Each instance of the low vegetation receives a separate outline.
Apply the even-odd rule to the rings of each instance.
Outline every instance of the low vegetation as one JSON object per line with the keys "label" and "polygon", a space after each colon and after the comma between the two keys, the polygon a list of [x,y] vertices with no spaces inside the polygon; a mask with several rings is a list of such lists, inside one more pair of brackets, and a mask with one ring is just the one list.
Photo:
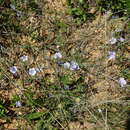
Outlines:
{"label": "low vegetation", "polygon": [[112,0],[108,1],[104,0],[65,0],[61,1],[55,0],[48,0],[44,1],[40,0],[33,0],[29,1],[23,0],[19,1],[13,0],[1,0],[0,3],[0,57],[0,129],[7,130],[14,129],[43,130],[58,130],[62,129],[69,130],[122,130],[129,129],[130,99],[130,45],[129,37],[130,31],[129,8],[130,2],[126,0]]}

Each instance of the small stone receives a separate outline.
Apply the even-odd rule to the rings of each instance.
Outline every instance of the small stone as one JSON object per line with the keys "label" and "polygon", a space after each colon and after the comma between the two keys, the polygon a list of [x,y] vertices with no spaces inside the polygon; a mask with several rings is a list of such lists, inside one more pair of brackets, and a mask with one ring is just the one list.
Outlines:
{"label": "small stone", "polygon": [[81,99],[80,101],[80,98],[76,98],[75,101],[76,103],[80,103]]}

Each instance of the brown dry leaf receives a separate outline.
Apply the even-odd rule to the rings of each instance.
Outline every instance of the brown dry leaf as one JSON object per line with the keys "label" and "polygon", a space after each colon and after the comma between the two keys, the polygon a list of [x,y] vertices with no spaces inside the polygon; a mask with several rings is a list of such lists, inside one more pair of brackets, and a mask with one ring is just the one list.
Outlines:
{"label": "brown dry leaf", "polygon": [[69,127],[70,130],[95,130],[96,126],[94,123],[90,123],[86,121],[82,124],[81,123],[77,121],[78,122],[70,122],[68,127]]}
{"label": "brown dry leaf", "polygon": [[17,129],[18,127],[18,123],[15,119],[13,120],[12,121],[10,124],[6,124],[4,125],[5,129]]}
{"label": "brown dry leaf", "polygon": [[[129,52],[125,52],[124,55],[126,58],[130,59],[130,53]],[[130,52],[130,48],[129,46],[129,50]]]}
{"label": "brown dry leaf", "polygon": [[28,45],[26,44],[31,45],[36,45],[38,44],[34,41],[36,40],[34,40],[29,36],[22,35],[22,38],[21,36],[20,40],[23,46],[24,45]]}
{"label": "brown dry leaf", "polygon": [[130,45],[127,46],[128,51],[130,51]]}
{"label": "brown dry leaf", "polygon": [[101,92],[102,91],[106,91],[111,87],[110,83],[105,80],[103,80],[98,82],[93,86],[91,87],[94,88]]}
{"label": "brown dry leaf", "polygon": [[6,123],[6,120],[4,119],[0,119],[0,124]]}
{"label": "brown dry leaf", "polygon": [[17,130],[18,128],[25,129],[26,126],[26,129],[31,130],[32,130],[32,127],[28,124],[26,120],[19,120],[13,119],[12,122],[4,125],[5,129],[10,130]]}
{"label": "brown dry leaf", "polygon": [[78,122],[70,122],[68,127],[69,127],[70,130],[82,130],[83,126],[81,126],[80,122],[76,121]]}
{"label": "brown dry leaf", "polygon": [[83,125],[84,129],[89,130],[95,130],[96,126],[97,128],[96,124],[88,122],[85,121]]}
{"label": "brown dry leaf", "polygon": [[92,60],[96,60],[101,58],[102,56],[102,54],[100,50],[94,50],[89,54],[93,55],[91,57]]}
{"label": "brown dry leaf", "polygon": [[[92,24],[96,25],[99,24],[97,25],[101,24],[101,14],[99,14],[93,22]],[[103,20],[103,19],[102,18],[102,20]]]}
{"label": "brown dry leaf", "polygon": [[7,90],[0,90],[0,97],[2,97],[2,98],[7,100],[8,98],[9,100],[9,96],[10,92]]}
{"label": "brown dry leaf", "polygon": [[45,69],[44,72],[44,74],[54,74],[55,72],[56,71],[52,68],[48,68],[50,69]]}
{"label": "brown dry leaf", "polygon": [[25,114],[30,111],[30,108],[28,107],[22,107],[18,108],[14,107],[15,108],[10,108],[13,112],[14,110],[17,115],[21,115]]}
{"label": "brown dry leaf", "polygon": [[52,75],[47,76],[46,79],[49,85],[50,82],[51,84],[55,83],[56,79],[56,76],[51,74]]}
{"label": "brown dry leaf", "polygon": [[43,2],[46,2],[46,7],[47,7],[52,10],[56,10],[58,12],[62,12],[60,11],[64,12],[66,9],[66,0],[47,0]]}
{"label": "brown dry leaf", "polygon": [[90,96],[89,101],[92,106],[96,106],[98,104],[106,102],[111,99],[114,99],[115,97],[115,95],[111,95],[108,91],[102,91],[104,92],[100,92],[94,95]]}
{"label": "brown dry leaf", "polygon": [[45,59],[49,59],[51,55],[50,51],[48,50],[44,50],[44,57]]}
{"label": "brown dry leaf", "polygon": [[[121,70],[120,66],[116,65],[112,65],[112,66],[106,68],[105,71],[104,75],[107,77],[109,77],[110,75],[110,77],[115,79],[115,78],[117,74],[118,76],[120,74],[120,70]],[[115,77],[113,77],[114,75]]]}
{"label": "brown dry leaf", "polygon": [[97,10],[96,7],[92,7],[90,11],[90,13],[95,14]]}

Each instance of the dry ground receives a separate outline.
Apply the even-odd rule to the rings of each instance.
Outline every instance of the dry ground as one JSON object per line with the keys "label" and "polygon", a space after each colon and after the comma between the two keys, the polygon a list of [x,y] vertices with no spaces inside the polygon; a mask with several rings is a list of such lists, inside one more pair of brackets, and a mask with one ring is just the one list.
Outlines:
{"label": "dry ground", "polygon": [[[92,110],[88,109],[86,105],[86,110],[84,113],[83,123],[80,123],[80,121],[73,121],[69,122],[67,126],[63,124],[64,128],[72,130],[86,130],[107,129],[112,130],[111,125],[106,123],[110,120],[108,116],[110,110],[113,114],[119,112],[117,107],[113,107],[109,110],[109,103],[114,104],[114,103],[124,105],[124,107],[127,103],[127,101],[121,100],[129,96],[129,86],[130,78],[127,79],[127,83],[128,83],[126,88],[121,88],[119,85],[118,80],[121,76],[123,69],[129,68],[130,64],[129,60],[130,58],[129,51],[130,53],[129,40],[126,44],[125,49],[117,49],[116,45],[112,45],[108,42],[111,37],[112,33],[118,28],[125,29],[126,21],[119,18],[117,19],[109,19],[109,15],[106,14],[102,15],[98,12],[96,18],[92,21],[88,21],[82,25],[78,26],[75,24],[71,16],[67,12],[67,8],[65,0],[47,0],[40,3],[39,6],[42,10],[42,15],[37,15],[32,13],[26,20],[22,20],[22,17],[19,21],[20,25],[23,26],[23,32],[31,28],[34,29],[29,36],[23,33],[14,36],[13,34],[12,39],[2,37],[0,40],[1,43],[5,43],[5,49],[1,57],[1,66],[2,70],[0,73],[5,78],[1,78],[0,85],[1,83],[0,97],[4,103],[10,103],[14,95],[19,95],[21,99],[24,92],[28,87],[32,87],[33,92],[35,92],[35,98],[42,94],[39,89],[38,79],[44,79],[47,81],[45,86],[49,86],[51,84],[55,84],[58,80],[57,74],[63,75],[68,74],[72,77],[72,79],[78,80],[80,76],[85,79],[83,81],[87,88],[85,93],[87,98],[83,100],[84,103],[89,104],[89,108],[92,108]],[[58,66],[52,59],[53,54],[58,51],[62,52],[63,57],[62,61],[69,61],[73,60],[77,62],[80,66],[80,70],[75,72],[70,71]],[[33,122],[29,123],[23,119],[14,117],[8,122],[7,119],[0,119],[0,122],[4,129],[17,129],[18,127],[22,129],[23,126],[26,126],[25,129],[33,129]],[[36,78],[38,80],[32,83],[27,80],[30,77],[27,70],[32,67],[43,67],[44,70],[38,73]],[[29,107],[16,108],[9,106],[7,111],[12,115],[19,115],[25,114],[32,111]],[[13,65],[18,66],[19,71],[17,76],[12,75],[9,71],[9,67]],[[116,51],[117,55],[116,59],[112,61],[108,60],[108,52],[112,50]],[[19,59],[23,54],[28,55],[30,60],[25,64],[21,63]],[[101,109],[105,112],[101,112],[101,118],[94,114],[95,111]],[[117,130],[122,130],[125,128],[117,125],[114,129]],[[127,61],[119,62],[120,57],[127,59]],[[13,40],[18,41],[18,44],[13,44],[12,42]],[[93,116],[95,120],[95,123],[90,121]],[[34,39],[37,35],[42,39]],[[82,109],[82,101],[79,101],[81,109]],[[125,119],[123,119],[121,124],[125,124]],[[128,34],[124,37],[128,40]],[[37,111],[42,111],[39,107]],[[117,116],[122,116],[122,112]],[[114,119],[116,120],[117,117],[113,116]],[[63,26],[59,27],[61,23]]]}

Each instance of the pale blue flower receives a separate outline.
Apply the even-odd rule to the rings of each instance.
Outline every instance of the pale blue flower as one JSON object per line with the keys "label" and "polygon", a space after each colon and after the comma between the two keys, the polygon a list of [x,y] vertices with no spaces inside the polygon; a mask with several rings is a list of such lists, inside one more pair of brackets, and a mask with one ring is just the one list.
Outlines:
{"label": "pale blue flower", "polygon": [[28,56],[24,55],[19,58],[24,62],[28,60]]}
{"label": "pale blue flower", "polygon": [[98,111],[100,113],[103,111],[99,108]]}
{"label": "pale blue flower", "polygon": [[65,85],[64,88],[65,90],[69,90],[71,88],[67,85]]}
{"label": "pale blue flower", "polygon": [[121,32],[122,32],[122,29],[120,28],[116,29],[115,32],[118,32],[116,33]]}
{"label": "pale blue flower", "polygon": [[125,86],[127,83],[125,79],[121,77],[118,82],[121,87],[125,87]]}
{"label": "pale blue flower", "polygon": [[116,57],[116,53],[112,51],[109,51],[108,54],[109,54],[108,59],[110,60],[114,60]]}
{"label": "pale blue flower", "polygon": [[10,66],[10,72],[14,74],[18,71],[16,66],[12,66],[11,68]]}
{"label": "pale blue flower", "polygon": [[30,68],[29,71],[29,75],[33,76],[36,75],[37,72],[35,68]]}
{"label": "pale blue flower", "polygon": [[120,42],[124,42],[126,40],[124,38],[120,37],[119,40]]}
{"label": "pale blue flower", "polygon": [[41,72],[43,70],[42,66],[41,68],[38,68],[34,69],[38,72]]}
{"label": "pale blue flower", "polygon": [[76,62],[72,61],[70,63],[70,70],[79,70],[80,69],[78,64]]}
{"label": "pale blue flower", "polygon": [[71,65],[70,64],[69,62],[65,62],[63,65],[65,69],[69,69]]}
{"label": "pale blue flower", "polygon": [[22,16],[22,12],[17,10],[17,15],[18,17]]}
{"label": "pale blue flower", "polygon": [[18,101],[14,104],[16,104],[16,107],[22,107],[22,103],[19,101]]}
{"label": "pale blue flower", "polygon": [[16,7],[12,4],[10,4],[11,9],[16,10]]}
{"label": "pale blue flower", "polygon": [[54,54],[53,57],[55,59],[61,59],[62,58],[62,54],[59,52],[58,52]]}
{"label": "pale blue flower", "polygon": [[120,17],[118,15],[114,15],[113,14],[112,19],[116,19]]}
{"label": "pale blue flower", "polygon": [[113,37],[109,40],[110,44],[115,44],[117,41],[117,39]]}

